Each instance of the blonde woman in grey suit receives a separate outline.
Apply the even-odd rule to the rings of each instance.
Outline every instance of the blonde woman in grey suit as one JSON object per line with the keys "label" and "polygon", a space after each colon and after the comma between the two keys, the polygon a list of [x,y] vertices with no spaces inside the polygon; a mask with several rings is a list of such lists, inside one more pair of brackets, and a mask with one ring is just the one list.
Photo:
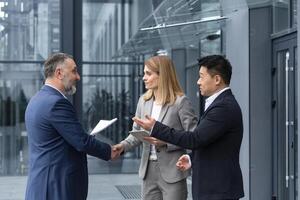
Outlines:
{"label": "blonde woman in grey suit", "polygon": [[[188,99],[184,94],[177,79],[173,62],[166,56],[155,56],[145,61],[143,81],[148,92],[141,96],[138,102],[136,113],[136,117],[143,118],[147,115],[151,116],[157,120],[177,130],[193,130],[197,124],[197,117]],[[139,172],[139,176],[143,179],[142,190],[142,196],[143,200],[183,200],[187,199],[187,186],[186,179],[189,174],[187,171],[183,172],[176,168],[176,163],[180,156],[187,152],[183,148],[167,143],[161,141],[154,138],[149,138],[149,143],[143,142],[131,135],[113,147],[120,152],[127,151],[143,143],[143,150]],[[132,129],[137,130],[141,129],[135,122]]]}

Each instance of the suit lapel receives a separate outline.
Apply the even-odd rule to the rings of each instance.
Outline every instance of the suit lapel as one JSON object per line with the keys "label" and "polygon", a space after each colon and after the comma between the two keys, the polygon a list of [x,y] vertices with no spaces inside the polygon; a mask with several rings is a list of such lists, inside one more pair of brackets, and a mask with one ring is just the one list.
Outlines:
{"label": "suit lapel", "polygon": [[159,117],[157,121],[162,122],[162,121],[166,114],[169,108],[169,104],[165,104],[167,105],[162,106],[161,111]]}
{"label": "suit lapel", "polygon": [[[154,101],[152,97],[150,100],[146,101],[145,100],[144,113],[143,112],[144,116],[141,117],[144,118],[146,114],[150,116],[151,116],[152,112],[153,105]],[[159,117],[157,121],[162,122],[162,121],[166,114],[169,108],[169,105],[168,104],[164,106],[163,105],[161,111],[159,115]]]}

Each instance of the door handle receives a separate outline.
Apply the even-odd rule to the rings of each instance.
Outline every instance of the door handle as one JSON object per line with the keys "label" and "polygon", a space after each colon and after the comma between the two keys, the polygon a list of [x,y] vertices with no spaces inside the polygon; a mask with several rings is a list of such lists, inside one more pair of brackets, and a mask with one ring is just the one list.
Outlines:
{"label": "door handle", "polygon": [[286,182],[286,188],[290,187],[289,186],[289,123],[290,125],[289,120],[289,97],[288,93],[289,85],[288,86],[289,80],[289,52],[286,52],[285,59],[285,122],[286,120],[285,128],[285,164],[286,170],[285,168]]}

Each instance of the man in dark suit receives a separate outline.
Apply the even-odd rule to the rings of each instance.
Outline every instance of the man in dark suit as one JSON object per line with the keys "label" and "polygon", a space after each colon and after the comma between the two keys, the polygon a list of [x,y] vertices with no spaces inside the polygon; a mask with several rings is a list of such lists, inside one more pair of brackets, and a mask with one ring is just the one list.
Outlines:
{"label": "man in dark suit", "polygon": [[101,142],[97,140],[92,136],[86,134],[77,118],[73,107],[66,97],[66,95],[73,95],[76,91],[76,82],[80,80],[76,65],[71,56],[63,53],[56,53],[47,59],[44,66],[45,84],[37,94],[31,98],[26,110],[25,117],[26,126],[28,134],[29,148],[29,172],[25,200],[86,200],[88,188],[87,154],[106,160],[113,158],[115,156],[110,145]]}
{"label": "man in dark suit", "polygon": [[151,137],[145,139],[152,140],[158,139],[189,149],[193,149],[190,155],[184,155],[178,159],[177,165],[180,170],[186,170],[192,166],[192,191],[194,200],[235,200],[244,197],[242,175],[239,162],[239,155],[243,132],[243,126],[241,110],[229,87],[232,71],[231,63],[221,55],[213,55],[202,58],[199,62],[200,67],[198,84],[202,95],[207,97],[205,105],[205,111],[194,131],[180,131],[170,128],[148,116],[143,120],[136,118],[132,118],[136,123],[147,130],[151,130]]}

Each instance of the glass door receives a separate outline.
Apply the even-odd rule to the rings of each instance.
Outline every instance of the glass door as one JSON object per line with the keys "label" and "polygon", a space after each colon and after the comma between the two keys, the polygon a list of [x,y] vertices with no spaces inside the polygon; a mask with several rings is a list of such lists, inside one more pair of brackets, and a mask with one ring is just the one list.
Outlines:
{"label": "glass door", "polygon": [[272,116],[273,129],[273,199],[280,200],[294,200],[296,199],[297,159],[297,131],[295,123],[296,121],[296,106],[295,102],[296,96],[296,85],[295,72],[297,67],[296,64],[296,35],[293,34],[273,42],[273,69],[272,73],[273,93],[272,97],[273,101],[273,118]]}

